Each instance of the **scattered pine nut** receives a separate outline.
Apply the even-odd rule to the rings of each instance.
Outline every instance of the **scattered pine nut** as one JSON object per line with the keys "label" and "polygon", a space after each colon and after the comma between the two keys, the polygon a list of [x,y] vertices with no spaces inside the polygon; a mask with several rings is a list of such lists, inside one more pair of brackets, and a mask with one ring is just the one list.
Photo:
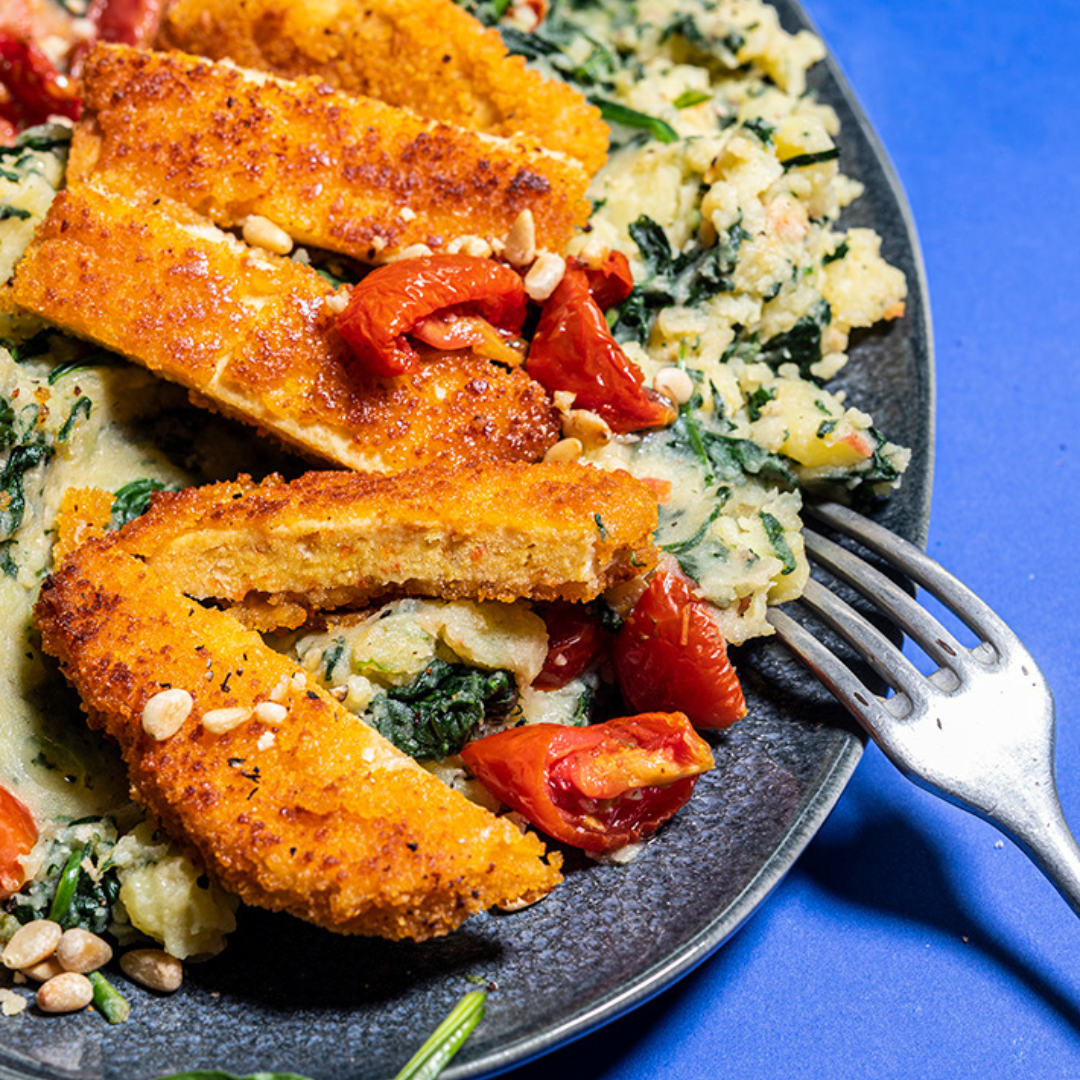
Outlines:
{"label": "scattered pine nut", "polygon": [[251,215],[243,220],[242,233],[244,240],[249,244],[282,256],[287,255],[292,251],[293,241],[287,233],[272,221],[259,215]]}
{"label": "scattered pine nut", "polygon": [[44,1012],[57,1014],[78,1011],[89,1005],[93,998],[93,987],[90,981],[85,975],[74,972],[64,972],[43,983],[38,989],[36,997],[36,1005]]}
{"label": "scattered pine nut", "polygon": [[136,949],[123,954],[120,959],[120,966],[124,973],[134,981],[151,989],[170,994],[180,987],[183,977],[183,966],[179,960],[159,949]]}
{"label": "scattered pine nut", "polygon": [[288,714],[286,707],[274,701],[265,701],[256,705],[254,709],[254,717],[262,723],[275,724],[283,722]]}
{"label": "scattered pine nut", "polygon": [[201,719],[202,724],[206,731],[215,735],[225,733],[239,726],[251,718],[252,714],[252,709],[245,707],[237,707],[212,710],[205,713]]}
{"label": "scattered pine nut", "polygon": [[544,456],[544,462],[565,462],[576,461],[582,456],[583,446],[580,440],[576,438],[564,438],[557,442],[548,449]]}
{"label": "scattered pine nut", "polygon": [[694,383],[690,375],[683,369],[669,366],[659,370],[654,377],[653,384],[655,390],[671,399],[676,405],[682,405],[690,401],[694,392]]}
{"label": "scattered pine nut", "polygon": [[64,970],[83,974],[94,971],[108,963],[112,958],[112,949],[104,939],[82,928],[74,927],[63,932],[56,950],[56,958]]}
{"label": "scattered pine nut", "polygon": [[29,967],[21,969],[17,974],[21,974],[33,981],[40,984],[60,974],[65,970],[55,955],[53,955]]}
{"label": "scattered pine nut", "polygon": [[19,928],[8,942],[0,956],[5,967],[14,970],[22,970],[39,963],[54,954],[62,934],[62,929],[59,924],[51,920],[39,919],[30,922]]}
{"label": "scattered pine nut", "polygon": [[540,302],[548,299],[562,281],[566,267],[566,262],[560,255],[545,251],[540,253],[524,278],[524,285],[526,293],[532,300]]}
{"label": "scattered pine nut", "polygon": [[180,688],[169,688],[154,695],[147,701],[142,713],[142,727],[152,738],[161,741],[169,738],[177,732],[191,713],[194,704],[192,696],[187,690]]}
{"label": "scattered pine nut", "polygon": [[504,246],[504,256],[513,267],[524,267],[532,263],[536,257],[535,224],[531,210],[525,209],[515,219],[507,235]]}
{"label": "scattered pine nut", "polygon": [[325,304],[326,308],[334,314],[340,315],[345,310],[348,305],[350,297],[349,293],[345,291],[339,291],[329,295],[326,299]]}

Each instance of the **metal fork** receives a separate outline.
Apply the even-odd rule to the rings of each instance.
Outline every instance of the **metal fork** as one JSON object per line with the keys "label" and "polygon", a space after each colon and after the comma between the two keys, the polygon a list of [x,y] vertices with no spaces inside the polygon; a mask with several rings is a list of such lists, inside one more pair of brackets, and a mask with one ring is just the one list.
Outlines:
{"label": "metal fork", "polygon": [[852,586],[923,648],[939,667],[933,674],[924,677],[887,637],[846,602],[812,578],[801,601],[850,644],[875,673],[896,691],[887,699],[869,690],[840,659],[782,610],[772,608],[768,617],[781,640],[808,666],[857,719],[901,772],[924,788],[990,822],[1018,844],[1080,915],[1080,849],[1063,816],[1054,775],[1054,703],[1050,687],[1029,653],[1005,623],[965,585],[915,546],[840,504],[828,503],[807,508],[808,514],[863,545],[935,596],[981,639],[977,647],[967,648],[898,585],[852,552],[808,529],[805,534],[807,550],[812,559]]}

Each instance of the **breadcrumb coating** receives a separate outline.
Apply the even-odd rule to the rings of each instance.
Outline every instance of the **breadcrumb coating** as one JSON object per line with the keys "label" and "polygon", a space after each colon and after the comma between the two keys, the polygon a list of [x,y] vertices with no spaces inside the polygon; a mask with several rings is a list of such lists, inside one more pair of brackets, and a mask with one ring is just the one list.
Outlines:
{"label": "breadcrumb coating", "polygon": [[547,393],[521,370],[509,371],[469,353],[430,354],[414,374],[379,380],[356,371],[335,328],[336,314],[328,301],[339,292],[314,270],[295,261],[252,250],[167,200],[144,204],[93,184],[75,183],[56,197],[43,225],[18,266],[13,296],[20,305],[73,333],[99,343],[188,388],[199,403],[255,425],[311,457],[350,468],[393,472],[441,459],[458,465],[488,459],[535,461],[559,438],[558,421]]}
{"label": "breadcrumb coating", "polygon": [[448,123],[503,136],[526,133],[545,146],[578,159],[592,176],[606,159],[609,131],[598,110],[573,88],[527,68],[521,56],[510,56],[497,30],[487,29],[451,0],[366,0],[362,5],[348,0],[175,0],[164,17],[158,41],[165,46],[218,59],[232,57],[238,64],[292,78],[308,74],[348,93],[372,97]]}
{"label": "breadcrumb coating", "polygon": [[69,181],[92,178],[144,190],[152,197],[166,195],[226,227],[241,225],[252,214],[271,222],[297,242],[377,263],[419,243],[437,252],[459,237],[504,240],[520,213],[531,212],[538,247],[561,251],[589,215],[588,177],[578,161],[550,153],[529,136],[502,139],[437,122],[370,98],[356,99],[331,90],[317,79],[280,80],[181,53],[158,53],[116,45],[98,45],[86,60],[82,82],[84,115],[75,132],[68,168]]}

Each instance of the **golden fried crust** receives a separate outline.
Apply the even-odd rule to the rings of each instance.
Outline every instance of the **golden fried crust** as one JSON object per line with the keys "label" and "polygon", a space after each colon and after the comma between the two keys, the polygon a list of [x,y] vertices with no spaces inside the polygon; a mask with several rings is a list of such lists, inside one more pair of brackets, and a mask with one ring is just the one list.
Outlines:
{"label": "golden fried crust", "polygon": [[391,476],[326,472],[310,473],[288,484],[274,478],[256,486],[246,479],[154,496],[151,510],[123,529],[124,545],[189,596],[239,602],[253,593],[272,598],[288,612],[290,603],[316,609],[364,602],[387,593],[474,599],[590,600],[615,584],[644,573],[657,559],[652,537],[657,521],[656,499],[648,487],[625,472],[607,472],[585,465],[567,463],[449,468],[435,466]]}
{"label": "golden fried crust", "polygon": [[[44,585],[35,611],[46,651],[58,657],[92,717],[119,743],[129,770],[133,796],[228,889],[250,904],[288,912],[339,932],[422,939],[452,930],[472,911],[539,898],[560,880],[558,854],[544,859],[543,843],[468,801],[416,765],[320,689],[303,684],[297,667],[223,612],[194,604],[125,547],[121,533],[82,544]],[[193,709],[177,733],[159,742],[144,731],[143,712],[152,696],[167,688],[186,688],[194,701]],[[283,720],[263,712],[225,734],[211,735],[202,720],[211,709],[250,708],[275,699],[287,710]]]}
{"label": "golden fried crust", "polygon": [[255,79],[235,67],[177,53],[154,53],[121,46],[99,46],[88,56],[83,75],[84,120],[78,126],[69,163],[68,179],[113,178],[157,196],[165,194],[228,228],[253,214],[273,221],[297,241],[376,263],[418,242],[440,251],[454,238],[466,235],[502,239],[523,210],[532,212],[538,247],[561,251],[588,216],[587,176],[579,162],[550,153],[525,136],[504,140],[439,123],[372,99],[356,99],[332,91],[317,80]]}
{"label": "golden fried crust", "polygon": [[83,182],[60,194],[16,271],[15,297],[19,304],[74,333],[115,350],[193,391],[199,402],[256,425],[315,458],[356,469],[397,471],[440,459],[459,464],[488,459],[536,461],[559,438],[556,413],[546,392],[520,369],[510,372],[469,353],[434,354],[413,374],[381,381],[358,372],[335,328],[336,316],[327,302],[336,290],[317,273],[294,261],[251,250],[175,205],[133,203],[110,191]]}
{"label": "golden fried crust", "polygon": [[165,46],[218,59],[231,58],[241,65],[292,78],[308,74],[348,93],[372,97],[448,123],[505,136],[526,132],[550,149],[566,153],[581,161],[592,175],[605,161],[609,133],[596,108],[569,86],[528,69],[520,56],[509,56],[498,31],[488,30],[451,0],[366,0],[361,4],[351,0],[175,0],[164,17],[160,40]]}

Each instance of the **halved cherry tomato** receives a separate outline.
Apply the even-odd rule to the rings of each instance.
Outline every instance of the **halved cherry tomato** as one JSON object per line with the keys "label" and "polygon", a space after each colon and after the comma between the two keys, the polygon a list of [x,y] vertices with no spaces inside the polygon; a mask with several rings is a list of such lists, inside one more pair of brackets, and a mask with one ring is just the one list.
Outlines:
{"label": "halved cherry tomato", "polygon": [[[485,258],[448,254],[406,259],[376,269],[354,287],[347,306],[338,318],[337,327],[358,362],[371,374],[384,377],[401,375],[415,369],[419,358],[408,338],[418,326],[433,316],[472,316],[486,321],[506,339],[519,335],[526,315],[526,296],[520,276],[511,269]],[[460,347],[472,345],[471,339]]]}
{"label": "halved cherry tomato", "polygon": [[73,81],[58,72],[47,56],[31,40],[0,30],[0,83],[7,90],[8,98],[0,101],[0,121],[6,130],[16,130],[44,122],[52,115],[60,115],[77,120],[81,110],[81,103]]}
{"label": "halved cherry tomato", "polygon": [[[568,391],[575,393],[575,406],[597,412],[613,430],[619,433],[669,425],[678,414],[669,400],[646,387],[641,371],[629,361],[612,335],[599,305],[592,296],[588,272],[576,264],[570,263],[558,287],[545,303],[531,346],[526,366],[527,373],[551,392]],[[612,274],[600,274],[597,289],[604,298],[619,294]]]}
{"label": "halved cherry tomato", "polygon": [[552,838],[586,850],[606,851],[650,835],[688,801],[699,775],[714,766],[711,750],[681,714],[653,713],[620,718],[583,728],[543,723],[520,726],[467,744],[461,755],[467,766],[494,795]]}
{"label": "halved cherry tomato", "polygon": [[548,632],[548,653],[541,671],[532,684],[535,689],[549,691],[561,688],[593,665],[610,647],[611,635],[601,627],[599,619],[582,604],[559,602],[541,610]]}
{"label": "halved cherry tomato", "polygon": [[25,874],[20,859],[29,853],[37,839],[38,831],[32,815],[25,805],[5,788],[0,785],[0,899],[6,899],[18,891],[25,881]]}
{"label": "halved cherry tomato", "polygon": [[631,707],[682,711],[697,728],[726,728],[745,715],[747,710],[741,686],[728,657],[726,642],[713,616],[711,604],[695,596],[693,584],[670,555],[663,556],[648,587],[624,623],[614,647],[613,659],[619,686]]}
{"label": "halved cherry tomato", "polygon": [[161,19],[163,6],[162,0],[92,0],[86,16],[93,29],[92,35],[73,50],[70,62],[70,69],[73,76],[78,77],[81,73],[83,62],[96,41],[101,41],[139,47],[149,47],[157,34]]}

